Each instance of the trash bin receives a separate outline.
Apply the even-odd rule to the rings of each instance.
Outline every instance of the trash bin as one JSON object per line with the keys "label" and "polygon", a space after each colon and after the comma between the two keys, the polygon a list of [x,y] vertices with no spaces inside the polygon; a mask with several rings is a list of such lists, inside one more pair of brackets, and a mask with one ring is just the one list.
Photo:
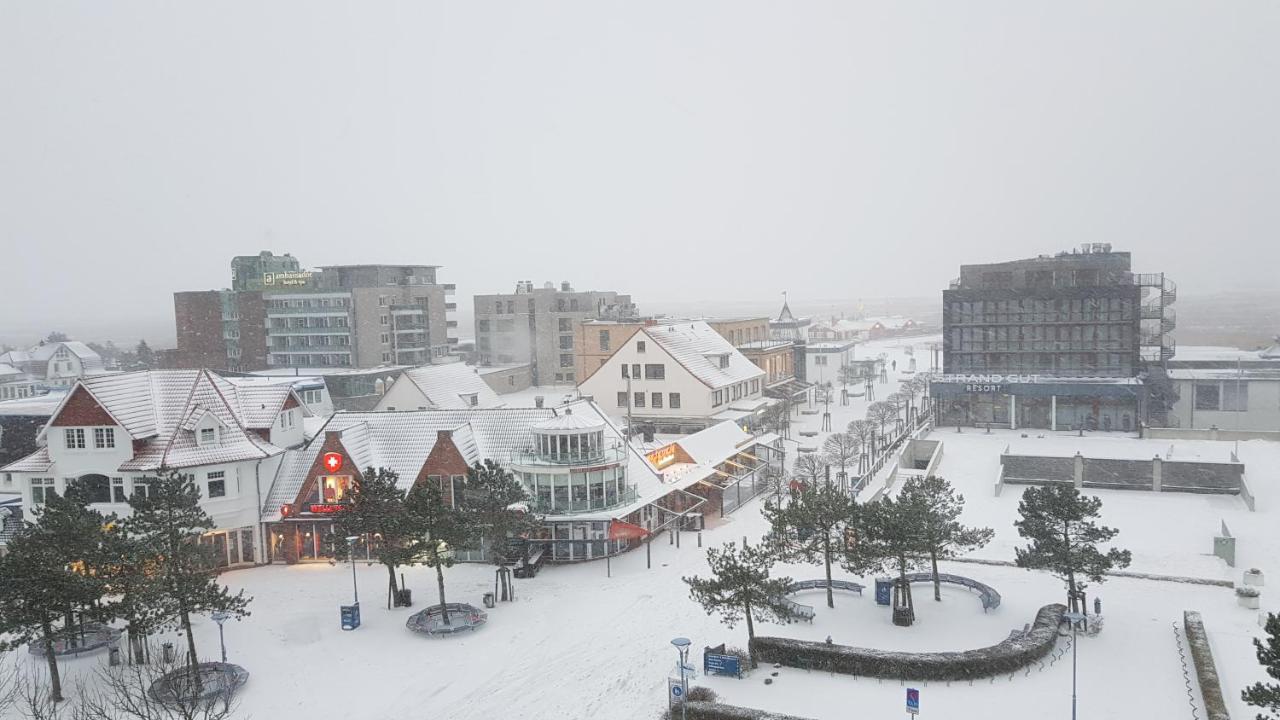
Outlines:
{"label": "trash bin", "polygon": [[109,666],[117,666],[121,665],[121,651],[118,646],[109,647]]}
{"label": "trash bin", "polygon": [[495,608],[495,596],[493,592],[486,592],[483,596],[483,605],[487,608]]}
{"label": "trash bin", "polygon": [[344,605],[340,606],[340,613],[341,629],[347,631],[356,629],[361,625],[360,610],[360,605],[358,603],[351,605]]}
{"label": "trash bin", "polygon": [[411,596],[411,589],[407,588],[402,588],[396,592],[395,605],[402,607],[409,607],[412,605]]}
{"label": "trash bin", "polygon": [[875,600],[878,605],[890,606],[892,600],[892,582],[891,578],[885,577],[875,578]]}
{"label": "trash bin", "polygon": [[167,642],[162,644],[162,661],[167,664],[174,663],[176,659],[174,647],[173,643]]}

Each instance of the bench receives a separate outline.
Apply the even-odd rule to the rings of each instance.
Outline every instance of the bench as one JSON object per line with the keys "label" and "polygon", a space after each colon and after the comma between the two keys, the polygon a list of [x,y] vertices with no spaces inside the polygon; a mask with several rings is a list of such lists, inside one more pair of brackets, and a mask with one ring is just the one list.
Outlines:
{"label": "bench", "polygon": [[[811,622],[815,615],[814,607],[797,602],[787,597],[781,598],[782,604],[788,608],[795,617]],[[788,586],[788,594],[806,590],[827,589],[827,583],[826,579],[797,581]],[[853,592],[861,595],[864,588],[860,583],[842,580],[831,580],[831,589]]]}
{"label": "bench", "polygon": [[817,437],[819,431],[801,431],[799,434],[803,437]]}
{"label": "bench", "polygon": [[[984,612],[999,607],[1001,600],[1001,596],[994,588],[967,577],[944,573],[939,573],[938,577],[940,582],[965,587],[978,593],[983,607]],[[911,583],[932,582],[933,578],[932,573],[907,573],[906,580]]]}

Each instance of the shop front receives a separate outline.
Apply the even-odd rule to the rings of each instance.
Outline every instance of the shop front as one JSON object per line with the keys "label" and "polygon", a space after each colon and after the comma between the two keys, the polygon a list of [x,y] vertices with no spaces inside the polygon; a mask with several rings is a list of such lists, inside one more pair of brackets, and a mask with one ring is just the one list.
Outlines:
{"label": "shop front", "polygon": [[[332,560],[335,556],[335,543],[346,541],[337,537],[332,515],[340,510],[347,501],[354,486],[352,475],[321,475],[301,501],[281,507],[281,521],[268,525],[268,561],[290,563]],[[367,557],[368,543],[364,537],[357,541],[356,558]]]}
{"label": "shop front", "polygon": [[984,375],[980,376],[942,375],[930,383],[930,395],[936,401],[940,425],[978,426],[1060,430],[1136,431],[1142,416],[1142,384],[1138,378],[1061,378],[1057,377]]}

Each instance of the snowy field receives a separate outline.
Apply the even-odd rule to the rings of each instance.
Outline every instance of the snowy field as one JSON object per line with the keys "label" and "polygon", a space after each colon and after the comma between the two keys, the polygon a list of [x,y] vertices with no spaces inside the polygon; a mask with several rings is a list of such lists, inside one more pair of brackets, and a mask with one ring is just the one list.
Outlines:
{"label": "snowy field", "polygon": [[[441,639],[418,637],[404,628],[407,617],[436,599],[434,571],[419,567],[404,570],[416,604],[412,609],[385,609],[386,572],[379,566],[357,565],[364,625],[354,633],[339,630],[338,606],[351,600],[350,565],[273,566],[229,572],[224,581],[253,595],[252,617],[225,627],[229,659],[248,668],[253,675],[239,696],[243,715],[274,720],[440,718],[467,720],[570,718],[649,720],[664,707],[666,678],[676,662],[670,639],[682,635],[693,639],[693,663],[700,666],[699,648],[719,643],[746,647],[745,625],[728,630],[689,599],[681,576],[707,572],[697,535],[685,534],[678,550],[664,534],[653,543],[651,570],[642,549],[613,560],[611,578],[604,563],[546,567],[537,578],[517,581],[518,598],[489,612],[489,623],[473,634]],[[1228,588],[1116,577],[1089,592],[1102,598],[1106,629],[1098,637],[1079,640],[1079,716],[1093,718],[1192,718],[1173,630],[1188,608],[1203,613],[1231,711],[1239,718],[1255,715],[1238,700],[1241,688],[1264,677],[1254,660],[1250,640],[1260,632],[1256,612],[1240,608]],[[1241,569],[1257,565],[1280,584],[1280,539],[1276,511],[1280,445],[1249,441],[1239,447],[1259,509],[1251,514],[1236,497],[1102,491],[1105,522],[1120,529],[1119,544],[1133,551],[1133,570],[1238,581]],[[818,609],[813,624],[757,625],[757,633],[904,650],[950,650],[992,645],[1031,621],[1039,606],[1064,599],[1060,582],[1042,573],[982,564],[946,563],[942,570],[975,578],[996,588],[1004,598],[1000,608],[984,614],[976,595],[949,588],[937,604],[928,585],[916,585],[918,623],[909,629],[892,626],[888,609],[875,605],[869,577],[864,597],[838,591],[832,611],[819,591],[795,596]],[[1120,433],[1086,436],[1012,432],[940,429],[930,436],[943,442],[941,473],[968,498],[965,522],[995,527],[996,539],[974,555],[984,559],[1010,561],[1019,539],[1012,527],[1022,486],[1008,485],[998,498],[991,491],[1000,452],[1008,443],[1028,452],[1146,457],[1167,452],[1169,441],[1143,441]],[[904,687],[896,682],[763,667],[743,679],[696,677],[728,702],[823,720],[904,715]],[[921,683],[922,718],[1070,718],[1071,656],[1060,641],[1057,658],[1018,674],[973,683]],[[702,535],[703,546],[760,537],[766,529],[758,499],[724,520],[716,519]],[[459,565],[446,571],[448,600],[480,604],[482,593],[493,589],[493,570],[488,566]],[[1212,537],[1223,519],[1238,538],[1239,567],[1233,570],[1211,555]],[[212,660],[218,653],[218,627],[202,618],[195,631],[202,654]],[[1175,454],[1219,457],[1232,446],[1226,443],[1179,442]],[[858,358],[914,344],[923,369],[928,338],[859,347]],[[863,414],[865,402],[831,407],[836,430]],[[104,658],[90,657],[64,663],[71,680],[93,670]],[[796,580],[822,577],[820,566],[779,567]],[[799,416],[794,432],[818,428],[821,416]],[[897,387],[895,372],[878,390],[881,399]],[[34,669],[40,665],[23,653],[20,661]],[[821,445],[822,435],[803,442]]]}

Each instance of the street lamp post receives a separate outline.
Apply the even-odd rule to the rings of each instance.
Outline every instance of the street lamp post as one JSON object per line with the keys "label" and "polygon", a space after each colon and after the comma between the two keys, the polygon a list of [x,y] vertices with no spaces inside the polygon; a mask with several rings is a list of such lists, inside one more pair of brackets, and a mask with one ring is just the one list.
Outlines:
{"label": "street lamp post", "polygon": [[225,665],[227,662],[227,655],[223,627],[225,621],[231,617],[229,613],[222,611],[216,611],[211,614],[211,617],[219,627],[219,632],[221,651],[221,662]]}
{"label": "street lamp post", "polygon": [[691,642],[688,638],[682,637],[677,637],[670,642],[677,649],[679,661],[679,666],[682,692],[684,693],[681,697],[681,718],[687,720],[687,711],[685,703],[687,702],[687,689],[686,668],[689,649]]}
{"label": "street lamp post", "polygon": [[352,570],[353,588],[354,604],[358,605],[358,588],[356,580],[356,569],[354,557],[354,545],[359,536],[349,536],[345,538],[348,545],[348,552]]}
{"label": "street lamp post", "polygon": [[1072,720],[1075,720],[1077,707],[1077,652],[1078,638],[1077,629],[1078,623],[1082,622],[1086,617],[1081,613],[1070,612],[1064,613],[1063,618],[1068,620],[1071,624],[1072,630],[1072,653],[1073,657],[1072,666]]}

